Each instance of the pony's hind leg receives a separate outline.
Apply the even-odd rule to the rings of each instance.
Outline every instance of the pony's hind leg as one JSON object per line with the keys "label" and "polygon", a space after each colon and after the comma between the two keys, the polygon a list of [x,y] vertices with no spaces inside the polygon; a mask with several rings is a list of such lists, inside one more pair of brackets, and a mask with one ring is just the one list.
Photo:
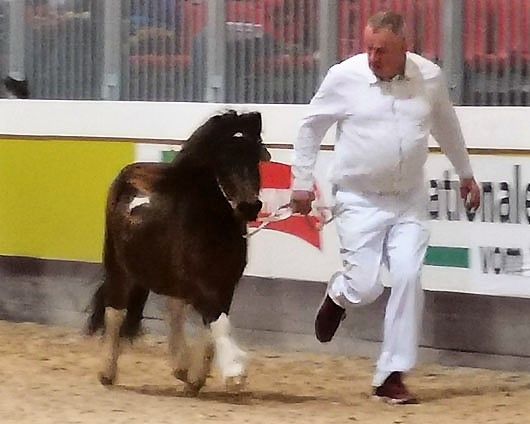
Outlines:
{"label": "pony's hind leg", "polygon": [[108,290],[112,280],[107,276],[102,284],[93,296],[92,305],[92,311],[89,317],[86,330],[89,335],[93,334],[98,330],[104,328],[103,351],[103,362],[101,370],[98,374],[98,379],[104,385],[108,385],[113,384],[116,377],[117,369],[117,363],[120,352],[120,330],[123,324],[125,318],[126,310],[120,303],[116,304],[109,298],[109,294],[114,293],[116,296],[116,289]]}
{"label": "pony's hind leg", "polygon": [[104,339],[104,360],[102,369],[98,375],[99,381],[104,385],[110,385],[114,383],[117,372],[117,363],[120,353],[120,329],[125,318],[126,310],[124,309],[119,310],[112,307],[105,307],[105,325],[106,329]]}
{"label": "pony's hind leg", "polygon": [[211,334],[214,342],[215,352],[215,364],[221,375],[225,383],[228,390],[237,392],[244,388],[246,384],[246,374],[247,354],[236,344],[231,335],[231,325],[227,314],[222,313],[217,320],[210,324]]}
{"label": "pony's hind leg", "polygon": [[106,276],[100,301],[102,301],[105,308],[104,313],[105,328],[103,354],[103,363],[101,371],[98,374],[99,381],[104,385],[108,385],[113,384],[116,378],[118,358],[121,352],[120,347],[120,332],[126,317],[128,300],[130,291],[130,286],[123,270],[119,267],[114,259],[110,250],[105,253],[105,262]]}

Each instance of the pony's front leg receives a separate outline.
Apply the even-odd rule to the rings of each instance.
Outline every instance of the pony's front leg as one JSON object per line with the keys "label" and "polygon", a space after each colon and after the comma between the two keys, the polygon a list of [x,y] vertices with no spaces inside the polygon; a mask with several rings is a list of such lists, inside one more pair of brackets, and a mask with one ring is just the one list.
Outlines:
{"label": "pony's front leg", "polygon": [[197,394],[200,389],[204,386],[206,379],[210,371],[210,367],[213,355],[213,347],[209,332],[202,332],[197,341],[190,347],[187,340],[184,327],[186,316],[186,304],[180,299],[168,297],[167,302],[167,320],[169,328],[168,339],[172,370],[174,376],[187,384],[186,390],[191,394]]}
{"label": "pony's front leg", "polygon": [[190,364],[189,349],[185,335],[184,326],[186,315],[186,305],[182,300],[168,296],[166,303],[167,312],[166,317],[168,325],[168,342],[170,357],[170,362],[173,375],[178,379],[184,382],[188,383],[188,373]]}
{"label": "pony's front leg", "polygon": [[218,319],[210,324],[211,332],[213,338],[215,349],[215,364],[221,375],[225,383],[228,390],[233,391],[239,391],[246,385],[246,375],[247,353],[239,348],[231,336],[231,328],[228,316],[223,312]]}
{"label": "pony's front leg", "polygon": [[102,369],[98,375],[99,381],[104,385],[112,385],[115,380],[117,372],[117,364],[120,353],[120,329],[125,318],[126,313],[126,309],[119,310],[111,307],[105,307],[105,320],[104,353],[104,360]]}
{"label": "pony's front leg", "polygon": [[204,385],[211,369],[211,365],[214,355],[214,347],[209,330],[204,329],[194,342],[191,350],[190,365],[188,376],[188,390],[192,393],[197,393]]}

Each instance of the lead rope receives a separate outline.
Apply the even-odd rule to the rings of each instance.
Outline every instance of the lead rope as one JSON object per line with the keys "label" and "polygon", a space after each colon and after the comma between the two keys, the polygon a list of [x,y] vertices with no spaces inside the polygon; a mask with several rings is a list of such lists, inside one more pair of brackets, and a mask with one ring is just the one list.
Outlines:
{"label": "lead rope", "polygon": [[[298,214],[300,213],[294,213],[289,203],[287,203],[279,207],[268,216],[258,219],[262,222],[260,225],[252,230],[248,231],[244,237],[249,238],[265,228],[272,223],[282,221],[294,216],[304,216],[307,220],[309,225],[314,226],[309,220],[308,215]],[[324,226],[333,221],[343,211],[339,211],[337,207],[321,206],[315,208],[322,217],[324,211],[330,212],[330,216],[317,224],[318,231],[322,230]]]}

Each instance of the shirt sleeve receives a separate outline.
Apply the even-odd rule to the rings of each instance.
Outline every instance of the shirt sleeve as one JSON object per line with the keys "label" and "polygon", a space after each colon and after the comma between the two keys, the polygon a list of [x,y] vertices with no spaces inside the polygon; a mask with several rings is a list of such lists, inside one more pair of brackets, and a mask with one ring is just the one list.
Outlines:
{"label": "shirt sleeve", "polygon": [[294,143],[294,154],[292,170],[293,176],[293,189],[298,190],[313,190],[314,182],[314,177],[313,173],[319,151],[320,144],[327,130],[344,115],[345,103],[341,79],[333,66],[328,72],[317,92],[312,99],[309,105],[309,113],[302,119],[297,137]]}
{"label": "shirt sleeve", "polygon": [[443,153],[448,157],[460,179],[469,178],[473,177],[473,173],[464,139],[459,121],[452,103],[450,99],[445,79],[441,71],[438,77],[438,83],[433,116],[433,124],[431,133],[441,148]]}

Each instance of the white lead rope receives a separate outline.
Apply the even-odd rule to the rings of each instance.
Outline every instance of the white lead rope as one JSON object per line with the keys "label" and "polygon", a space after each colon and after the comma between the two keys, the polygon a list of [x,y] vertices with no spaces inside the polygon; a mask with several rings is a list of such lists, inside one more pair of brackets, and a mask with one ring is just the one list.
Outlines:
{"label": "white lead rope", "polygon": [[[245,238],[249,238],[265,228],[272,223],[282,221],[294,216],[304,216],[307,218],[309,216],[298,213],[294,213],[289,203],[287,203],[279,207],[268,216],[258,219],[261,223],[259,226],[248,232],[245,236]],[[315,209],[320,213],[326,211],[330,211],[330,217],[319,222],[318,226],[318,230],[321,231],[323,227],[335,219],[341,212],[336,207],[320,206]]]}

